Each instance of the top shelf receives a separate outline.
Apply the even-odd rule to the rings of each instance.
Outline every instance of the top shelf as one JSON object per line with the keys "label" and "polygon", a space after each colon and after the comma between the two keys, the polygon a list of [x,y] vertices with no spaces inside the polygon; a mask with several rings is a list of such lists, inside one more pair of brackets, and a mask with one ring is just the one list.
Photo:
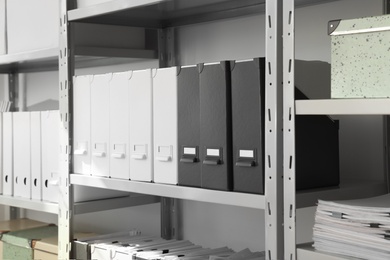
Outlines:
{"label": "top shelf", "polygon": [[[74,21],[117,25],[138,26],[153,28],[163,28],[193,24],[243,16],[256,14],[265,13],[265,0],[163,0],[135,0],[131,1],[125,0],[115,0],[76,9],[68,11],[68,21]],[[312,5],[324,2],[336,1],[334,0],[296,0],[296,6]]]}

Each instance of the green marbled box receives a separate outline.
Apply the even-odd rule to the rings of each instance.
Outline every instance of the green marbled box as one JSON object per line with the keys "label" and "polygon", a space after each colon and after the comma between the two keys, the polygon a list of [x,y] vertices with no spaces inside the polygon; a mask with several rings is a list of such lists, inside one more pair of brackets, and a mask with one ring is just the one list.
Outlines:
{"label": "green marbled box", "polygon": [[330,21],[328,27],[331,38],[331,98],[390,98],[390,14],[381,16],[344,20]]}
{"label": "green marbled box", "polygon": [[48,226],[26,229],[24,230],[14,231],[4,234],[2,238],[3,243],[3,260],[29,260],[34,259],[34,255],[33,250],[36,242],[41,239],[58,235],[58,227],[54,225],[48,225]]}

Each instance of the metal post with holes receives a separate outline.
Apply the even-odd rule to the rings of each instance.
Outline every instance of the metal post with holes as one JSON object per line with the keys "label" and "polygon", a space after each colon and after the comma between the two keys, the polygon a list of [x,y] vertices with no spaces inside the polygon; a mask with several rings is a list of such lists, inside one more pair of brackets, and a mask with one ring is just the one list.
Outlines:
{"label": "metal post with holes", "polygon": [[284,85],[283,89],[284,119],[284,189],[285,194],[284,199],[284,231],[285,253],[284,259],[296,259],[296,199],[295,156],[295,109],[294,86],[294,65],[295,61],[294,22],[294,0],[285,0],[283,8],[283,67],[284,65],[283,72],[284,74],[283,79]]}
{"label": "metal post with holes", "polygon": [[73,236],[73,193],[71,188],[69,175],[71,171],[71,146],[72,122],[71,118],[72,112],[72,97],[71,84],[74,73],[74,58],[70,48],[71,38],[70,26],[67,17],[67,10],[70,10],[74,1],[70,0],[61,0],[60,11],[60,21],[59,60],[59,76],[60,122],[60,131],[59,135],[60,139],[59,156],[59,200],[58,225],[59,231],[58,258],[66,260],[72,258],[71,247],[71,243]]}
{"label": "metal post with holes", "polygon": [[266,98],[265,104],[266,108],[265,131],[265,159],[266,163],[265,170],[265,198],[266,202],[265,217],[265,226],[266,237],[265,241],[266,255],[267,260],[283,259],[284,246],[283,235],[283,167],[282,163],[283,155],[283,146],[282,117],[283,113],[282,106],[282,68],[282,10],[283,0],[266,0],[266,26],[265,30],[266,62]]}

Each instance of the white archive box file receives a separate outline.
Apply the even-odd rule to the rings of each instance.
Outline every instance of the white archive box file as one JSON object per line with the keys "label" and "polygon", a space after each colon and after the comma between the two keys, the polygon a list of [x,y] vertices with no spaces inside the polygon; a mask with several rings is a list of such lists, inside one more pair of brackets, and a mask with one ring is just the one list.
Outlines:
{"label": "white archive box file", "polygon": [[13,140],[14,148],[13,146],[14,160],[14,196],[17,197],[31,198],[31,160],[30,123],[30,112],[13,112]]}
{"label": "white archive box file", "polygon": [[177,92],[177,81],[178,67],[171,67],[169,68],[157,69],[153,71],[153,111],[154,159],[154,181],[157,183],[178,184],[178,136],[177,127],[178,123]]}
{"label": "white archive box file", "polygon": [[114,73],[110,82],[110,110],[109,120],[110,127],[109,131],[110,135],[109,142],[110,140],[110,148],[109,152],[110,156],[109,160],[110,170],[110,177],[122,179],[130,179],[129,150],[129,107],[129,82],[132,72]]}
{"label": "white archive box file", "polygon": [[3,194],[3,113],[0,113],[0,194]]}
{"label": "white archive box file", "polygon": [[5,6],[6,0],[0,0],[0,55],[2,55],[6,54],[6,4]]}
{"label": "white archive box file", "polygon": [[31,144],[31,199],[38,200],[42,200],[42,164],[41,159],[42,161],[41,152],[41,112],[31,112],[30,117],[30,122]]}
{"label": "white archive box file", "polygon": [[60,15],[59,6],[60,0],[13,0],[11,1],[7,1],[7,13],[6,17],[8,46],[8,53],[17,53],[41,49],[58,47],[59,37],[59,26],[58,26]]}
{"label": "white archive box file", "polygon": [[84,76],[80,76],[74,77],[73,98],[73,111],[78,111],[75,113],[73,113],[73,124],[74,128],[73,135],[73,172],[75,173],[89,175],[91,174],[91,89],[90,85],[92,78],[89,74]]}
{"label": "white archive box file", "polygon": [[130,179],[138,181],[153,181],[153,139],[152,124],[153,122],[152,95],[153,97],[151,69],[134,71],[130,80],[129,96],[130,128]]}
{"label": "white archive box file", "polygon": [[112,73],[108,74],[94,75],[91,82],[91,152],[92,150],[91,159],[91,175],[100,176],[109,177],[109,92],[109,82],[112,77]]}
{"label": "white archive box file", "polygon": [[13,112],[7,112],[3,114],[3,195],[13,195]]}
{"label": "white archive box file", "polygon": [[58,202],[59,163],[60,146],[59,141],[59,132],[60,116],[59,111],[41,111],[41,116],[42,156],[42,200],[52,202]]}

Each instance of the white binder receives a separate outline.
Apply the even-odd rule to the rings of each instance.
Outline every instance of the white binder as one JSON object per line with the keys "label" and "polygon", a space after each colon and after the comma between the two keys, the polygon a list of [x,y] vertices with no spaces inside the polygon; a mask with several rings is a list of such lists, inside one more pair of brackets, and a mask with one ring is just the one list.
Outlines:
{"label": "white binder", "polygon": [[73,98],[73,111],[77,111],[73,115],[73,125],[74,129],[73,134],[73,172],[75,173],[89,175],[91,174],[91,91],[90,86],[91,76],[88,75],[84,76],[80,76],[74,77]]}
{"label": "white binder", "polygon": [[3,113],[0,113],[0,194],[3,194]]}
{"label": "white binder", "polygon": [[3,113],[3,195],[13,195],[13,119],[13,113],[9,112],[5,112],[7,113]]}
{"label": "white binder", "polygon": [[42,168],[41,161],[42,163],[41,152],[41,112],[31,112],[30,117],[30,121],[31,143],[31,198],[35,200],[42,200],[42,186],[41,188],[42,180]]}
{"label": "white binder", "polygon": [[0,55],[2,55],[6,54],[6,9],[5,0],[0,0]]}
{"label": "white binder", "polygon": [[14,160],[14,196],[17,197],[31,198],[31,158],[30,154],[31,150],[30,135],[30,112],[14,112],[13,115],[13,140],[14,148],[13,146]]}
{"label": "white binder", "polygon": [[58,202],[58,197],[59,191],[58,187],[59,175],[59,157],[60,151],[59,136],[59,132],[60,116],[59,111],[45,111],[41,113],[42,149],[42,200],[47,201],[54,202]]}
{"label": "white binder", "polygon": [[154,154],[154,181],[157,183],[178,184],[178,142],[177,123],[178,119],[177,114],[177,77],[178,67],[169,67],[171,68],[158,69],[153,71],[153,114]]}
{"label": "white binder", "polygon": [[109,81],[111,80],[112,74],[94,75],[91,84],[91,142],[92,146],[91,174],[97,176],[109,176],[109,93],[110,95],[109,86]]}
{"label": "white binder", "polygon": [[130,179],[138,181],[153,181],[153,148],[152,119],[152,86],[151,69],[134,71],[130,80],[129,97],[129,102],[130,106],[129,110],[130,114]]}
{"label": "white binder", "polygon": [[128,179],[130,178],[129,159],[129,106],[129,82],[132,72],[114,73],[110,83],[110,110],[109,121],[110,127],[109,131],[110,135],[110,155],[109,159],[110,161],[110,178]]}

